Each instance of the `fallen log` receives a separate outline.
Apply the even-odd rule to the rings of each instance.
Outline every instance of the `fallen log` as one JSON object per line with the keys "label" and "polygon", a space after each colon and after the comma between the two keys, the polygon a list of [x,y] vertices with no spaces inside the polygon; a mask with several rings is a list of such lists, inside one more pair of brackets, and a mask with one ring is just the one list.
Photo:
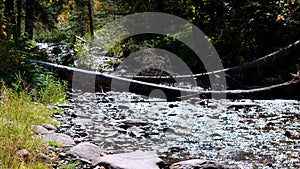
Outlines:
{"label": "fallen log", "polygon": [[[70,67],[55,64],[46,62],[27,59],[28,61],[53,70],[57,73],[62,80],[72,81],[72,84],[76,83],[79,84],[87,84],[88,86],[101,87],[111,90],[122,89],[122,86],[126,86],[130,83],[130,87],[128,90],[120,91],[121,92],[129,92],[147,96],[149,96],[152,91],[157,90],[161,90],[165,94],[167,101],[174,101],[191,98],[192,97],[200,97],[204,95],[211,94],[235,94],[248,93],[259,92],[269,90],[276,88],[298,83],[300,82],[300,79],[293,79],[289,81],[283,83],[270,86],[252,89],[247,90],[243,90],[239,89],[235,90],[210,91],[204,90],[188,89],[168,86],[155,84],[146,82],[129,79],[122,77],[96,72]],[[111,86],[113,80],[115,85],[116,86]],[[76,77],[73,76],[76,74]]]}
{"label": "fallen log", "polygon": [[29,59],[26,60],[32,63],[35,63],[41,66],[52,70],[56,72],[60,79],[68,81],[73,83],[80,84],[84,84],[88,87],[92,87],[91,86],[104,88],[110,90],[115,90],[111,85],[113,80],[115,85],[118,89],[122,89],[122,86],[126,86],[126,85],[130,84],[128,91],[122,91],[125,92],[130,92],[142,95],[149,96],[150,93],[155,90],[161,90],[165,95],[168,101],[181,100],[181,96],[191,95],[200,95],[200,90],[186,89],[180,88],[161,85],[150,83],[139,81],[107,74],[85,70],[79,69],[77,68],[64,66],[46,62]]}

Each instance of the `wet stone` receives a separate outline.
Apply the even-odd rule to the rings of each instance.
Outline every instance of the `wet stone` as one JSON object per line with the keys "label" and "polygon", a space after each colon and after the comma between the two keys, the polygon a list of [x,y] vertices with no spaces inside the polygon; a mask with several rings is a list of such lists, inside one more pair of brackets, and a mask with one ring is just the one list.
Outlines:
{"label": "wet stone", "polygon": [[131,126],[128,130],[136,137],[140,137],[144,135],[144,130],[138,127],[134,126],[132,128]]}
{"label": "wet stone", "polygon": [[170,166],[170,169],[230,169],[233,168],[219,163],[217,162],[205,160],[197,159],[191,159],[193,160],[182,161],[174,164]]}

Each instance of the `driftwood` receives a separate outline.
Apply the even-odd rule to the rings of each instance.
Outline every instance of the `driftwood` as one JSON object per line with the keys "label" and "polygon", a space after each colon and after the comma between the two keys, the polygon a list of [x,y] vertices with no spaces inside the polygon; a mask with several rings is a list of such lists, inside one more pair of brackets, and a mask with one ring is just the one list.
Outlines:
{"label": "driftwood", "polygon": [[[163,91],[168,101],[179,100],[186,98],[198,96],[198,97],[202,94],[228,94],[233,93],[231,94],[249,93],[258,92],[289,85],[300,82],[300,79],[294,79],[290,81],[283,83],[266,87],[259,88],[247,90],[234,90],[212,91],[200,90],[179,88],[156,84],[144,82],[106,74],[70,67],[55,64],[51,63],[33,60],[28,59],[29,62],[38,64],[38,65],[55,70],[58,75],[59,75],[61,79],[74,82],[79,83],[87,84],[91,86],[102,87],[112,90],[115,90],[111,86],[112,81],[114,80],[114,83],[120,86],[126,86],[130,82],[130,87],[128,92],[149,96],[152,91],[156,89]],[[74,74],[76,74],[76,78],[73,77]]]}

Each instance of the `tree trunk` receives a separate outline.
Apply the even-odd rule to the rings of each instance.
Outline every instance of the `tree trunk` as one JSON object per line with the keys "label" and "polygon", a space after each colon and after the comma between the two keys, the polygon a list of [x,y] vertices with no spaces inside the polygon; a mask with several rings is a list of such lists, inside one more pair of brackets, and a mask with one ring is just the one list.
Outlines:
{"label": "tree trunk", "polygon": [[90,30],[91,38],[93,38],[94,34],[93,23],[93,19],[92,12],[91,1],[89,0],[88,3],[88,10],[89,22]]}
{"label": "tree trunk", "polygon": [[15,38],[17,39],[20,39],[21,34],[21,30],[22,14],[22,0],[17,0],[17,19],[16,28],[16,32],[15,36],[16,34]]}
{"label": "tree trunk", "polygon": [[7,31],[5,32],[7,32],[7,36],[8,38],[13,34],[14,34],[16,24],[15,21],[15,15],[14,4],[14,0],[6,0],[5,3],[4,15],[8,23]]}
{"label": "tree trunk", "polygon": [[27,33],[28,39],[32,39],[33,37],[33,28],[34,18],[33,11],[34,13],[33,9],[34,10],[33,6],[34,4],[34,0],[26,0],[26,6],[25,13],[26,11],[25,24],[25,32]]}

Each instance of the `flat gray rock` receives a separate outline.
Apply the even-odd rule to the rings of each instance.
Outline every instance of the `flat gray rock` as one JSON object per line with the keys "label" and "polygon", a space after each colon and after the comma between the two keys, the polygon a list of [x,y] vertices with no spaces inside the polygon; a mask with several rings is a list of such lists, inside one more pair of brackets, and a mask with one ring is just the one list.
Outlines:
{"label": "flat gray rock", "polygon": [[162,163],[162,159],[161,159],[153,152],[147,152],[137,151],[135,152],[110,155],[106,155],[102,157],[100,157],[96,164],[100,164],[105,166],[109,168],[110,167],[116,169],[159,169],[158,163]]}
{"label": "flat gray rock", "polygon": [[49,133],[44,135],[43,134],[42,139],[47,142],[51,140],[52,140],[60,144],[64,147],[67,147],[75,145],[75,143],[73,139],[69,136],[65,134],[57,133]]}
{"label": "flat gray rock", "polygon": [[218,163],[213,161],[197,159],[191,159],[193,160],[182,161],[174,164],[170,166],[170,169],[231,169],[231,167]]}
{"label": "flat gray rock", "polygon": [[96,145],[88,142],[82,142],[84,143],[79,143],[79,144],[71,148],[70,149],[67,153],[72,155],[76,155],[81,158],[86,160],[92,163],[94,163],[100,158],[100,154],[104,152],[104,149],[103,149]]}

